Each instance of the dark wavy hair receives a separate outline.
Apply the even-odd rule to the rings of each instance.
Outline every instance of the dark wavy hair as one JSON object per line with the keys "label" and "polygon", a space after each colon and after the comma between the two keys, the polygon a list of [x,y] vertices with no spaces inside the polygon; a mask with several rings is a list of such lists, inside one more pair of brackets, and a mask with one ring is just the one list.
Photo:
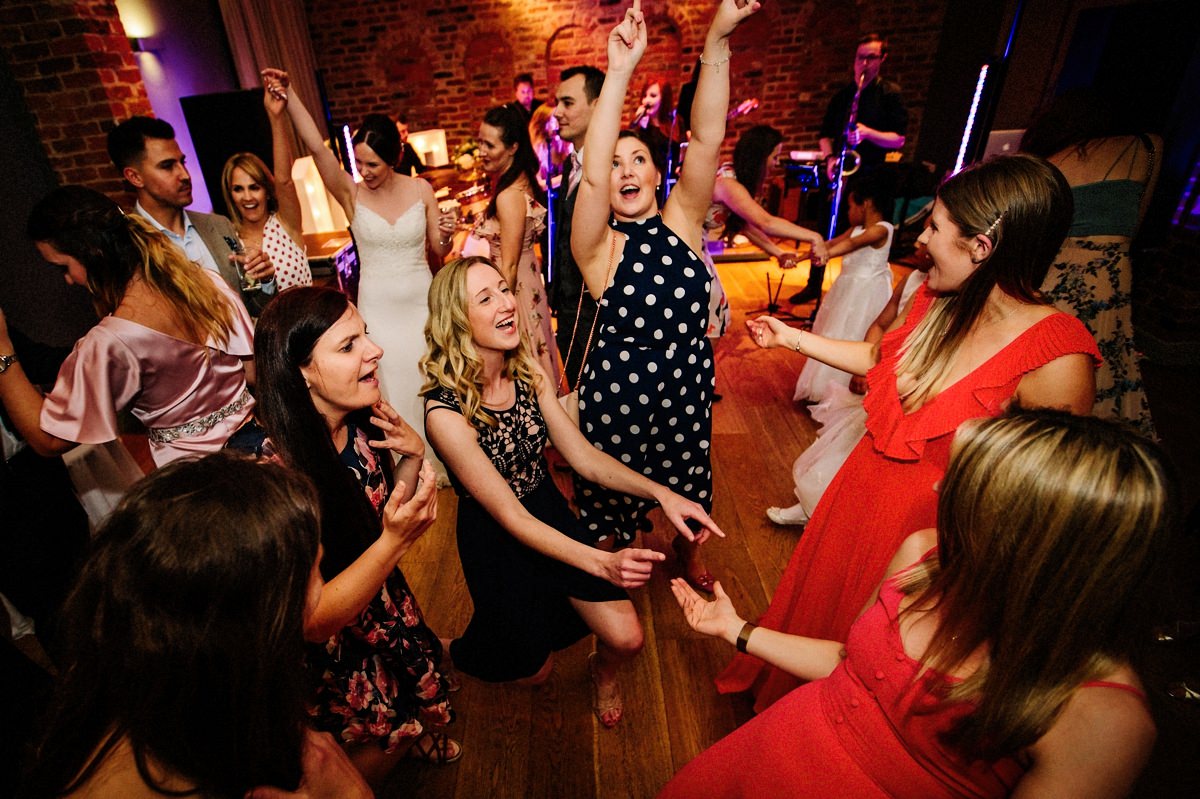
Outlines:
{"label": "dark wavy hair", "polygon": [[[320,570],[330,580],[356,560],[379,535],[381,521],[351,471],[340,460],[326,422],[314,404],[300,369],[309,363],[317,341],[351,306],[346,296],[331,288],[297,287],[281,293],[267,305],[256,326],[254,346],[258,378],[256,386],[257,416],[270,438],[271,444],[285,464],[308,477],[318,488],[325,552]],[[369,408],[351,415],[356,428],[371,430]],[[385,465],[390,460],[380,453]],[[390,478],[390,468],[385,467],[384,471]]]}
{"label": "dark wavy hair", "polygon": [[166,793],[152,775],[159,768],[192,784],[199,795],[241,796],[256,785],[268,784],[295,789],[301,777],[300,759],[305,727],[302,626],[309,580],[320,537],[316,500],[310,482],[278,465],[252,461],[228,451],[195,460],[178,461],[159,469],[132,488],[97,534],[63,613],[65,656],[47,728],[21,792],[35,798],[72,792],[90,780],[119,744],[127,741],[143,782]]}
{"label": "dark wavy hair", "polygon": [[373,150],[387,166],[393,167],[398,163],[401,152],[402,146],[396,124],[388,116],[381,114],[368,114],[363,120],[352,138],[352,144],[365,144]]}
{"label": "dark wavy hair", "polygon": [[499,178],[486,211],[487,217],[494,217],[496,212],[496,204],[498,196],[524,174],[537,201],[545,205],[545,194],[537,180],[539,163],[529,136],[527,119],[523,108],[516,103],[509,103],[489,109],[482,122],[499,130],[502,143],[507,147],[517,144],[512,164]]}
{"label": "dark wavy hair", "polygon": [[[751,197],[757,197],[762,187],[766,171],[767,162],[772,152],[783,140],[782,132],[770,125],[755,125],[742,134],[735,145],[733,153],[733,167],[736,180],[746,188]],[[727,234],[736,234],[744,227],[745,221],[732,212],[727,221],[726,228]]]}

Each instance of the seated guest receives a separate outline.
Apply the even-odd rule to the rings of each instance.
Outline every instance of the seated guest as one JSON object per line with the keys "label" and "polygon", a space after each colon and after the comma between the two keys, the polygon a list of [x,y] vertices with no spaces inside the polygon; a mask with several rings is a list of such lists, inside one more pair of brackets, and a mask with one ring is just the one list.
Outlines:
{"label": "seated guest", "polygon": [[718,637],[809,681],[693,760],[665,787],[659,797],[845,796],[884,797],[1126,796],[1150,755],[1156,732],[1132,658],[1149,638],[1153,597],[1170,545],[1174,508],[1171,481],[1153,443],[1111,423],[1056,411],[1016,412],[1004,418],[967,422],[958,430],[949,467],[940,485],[937,527],[910,535],[896,555],[876,596],[851,628],[845,643],[794,636],[751,625],[740,618],[719,585],[715,602],[705,601],[680,579],[671,586],[693,629]]}
{"label": "seated guest", "polygon": [[[263,312],[254,339],[261,366],[259,418],[269,438],[260,450],[311,479],[319,492],[324,556],[320,567],[328,586],[305,626],[305,639],[318,645],[308,649],[308,664],[317,688],[312,717],[317,728],[332,733],[348,748],[351,759],[369,781],[379,783],[403,754],[441,764],[459,759],[462,748],[438,729],[454,720],[447,696],[448,681],[437,669],[443,653],[439,641],[428,626],[397,562],[437,518],[436,477],[424,457],[424,445],[413,429],[381,397],[377,375],[382,350],[367,337],[363,319],[344,295],[331,289],[299,287],[280,294]],[[390,459],[378,447],[400,455],[396,486],[389,492]]]}
{"label": "seated guest", "polygon": [[309,482],[282,468],[221,453],[197,461],[174,463],[142,481],[128,494],[98,534],[64,612],[66,653],[47,730],[23,785],[26,796],[136,797],[166,795],[242,796],[262,784],[295,790],[301,782],[316,795],[368,797],[370,791],[329,738],[305,729],[305,687],[301,668],[303,624],[321,595],[318,506]]}
{"label": "seated guest", "polygon": [[[517,305],[509,285],[494,266],[482,257],[453,261],[435,276],[429,298],[430,318],[426,331],[428,350],[424,359],[427,432],[448,466],[459,495],[457,538],[463,569],[475,609],[465,633],[449,645],[454,663],[465,672],[489,681],[545,680],[553,666],[553,654],[594,631],[598,649],[588,660],[595,687],[594,711],[604,727],[613,727],[624,712],[616,681],[617,666],[640,651],[643,635],[633,605],[623,589],[644,585],[662,554],[642,548],[611,552],[594,549],[548,474],[543,452],[548,439],[577,472],[608,487],[656,501],[684,537],[702,539],[719,530],[700,506],[637,473],[590,445],[556,399],[555,380],[537,364],[517,323]],[[687,524],[702,526],[702,533],[694,536]]]}
{"label": "seated guest", "polygon": [[260,249],[275,266],[277,290],[281,291],[297,285],[311,285],[312,279],[303,237],[300,200],[292,176],[293,161],[292,134],[286,111],[286,102],[264,90],[264,102],[272,130],[274,176],[256,155],[246,152],[235,154],[226,161],[222,174],[222,191],[227,208],[237,230],[238,237],[246,249]]}
{"label": "seated guest", "polygon": [[[235,293],[213,272],[198,270],[171,243],[140,216],[124,214],[116,204],[96,191],[78,186],[56,188],[33,208],[27,231],[44,259],[62,270],[68,284],[87,286],[101,321],[80,340],[62,366],[53,390],[44,398],[16,362],[0,370],[0,397],[19,434],[41,455],[61,454],[80,443],[104,443],[119,437],[118,413],[127,408],[147,428],[152,458],[160,465],[184,455],[217,451],[250,415],[254,403],[246,384],[253,379],[252,322]],[[0,361],[14,351],[0,313]]]}
{"label": "seated guest", "polygon": [[[256,316],[275,291],[274,266],[262,251],[246,256],[235,255],[231,241],[236,241],[236,232],[229,220],[219,215],[185,211],[193,198],[190,174],[171,125],[162,120],[136,115],[109,131],[107,143],[110,158],[137,195],[136,211],[165,235],[188,259],[221,276],[232,290],[237,292],[251,314]],[[244,287],[235,259],[239,260],[248,279],[260,284],[251,290]]]}

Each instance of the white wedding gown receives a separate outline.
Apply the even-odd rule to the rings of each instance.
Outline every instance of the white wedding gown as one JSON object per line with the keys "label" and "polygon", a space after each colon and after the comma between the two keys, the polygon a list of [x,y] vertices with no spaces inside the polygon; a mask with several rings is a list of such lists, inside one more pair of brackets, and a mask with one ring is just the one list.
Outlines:
{"label": "white wedding gown", "polygon": [[425,435],[423,405],[419,392],[423,379],[418,364],[426,349],[424,329],[428,314],[427,297],[433,276],[426,258],[426,207],[419,199],[390,224],[376,212],[358,203],[351,227],[358,253],[360,271],[358,308],[367,326],[369,338],[384,350],[378,371],[382,395],[420,435],[426,444],[426,457],[437,471],[439,485],[446,483],[446,468],[437,458]]}

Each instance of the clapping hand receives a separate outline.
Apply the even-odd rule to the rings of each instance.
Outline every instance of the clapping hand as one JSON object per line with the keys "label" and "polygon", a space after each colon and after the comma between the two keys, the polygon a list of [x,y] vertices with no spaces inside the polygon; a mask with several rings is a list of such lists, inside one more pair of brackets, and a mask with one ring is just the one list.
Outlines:
{"label": "clapping hand", "polygon": [[745,623],[738,615],[719,581],[715,582],[713,586],[714,599],[709,601],[700,596],[683,578],[671,579],[672,592],[683,611],[687,622],[694,630],[706,635],[725,638],[732,642]]}
{"label": "clapping hand", "polygon": [[603,565],[603,578],[617,586],[625,589],[636,588],[646,584],[651,576],[654,563],[665,560],[666,554],[649,549],[627,548],[616,552],[608,553]]}
{"label": "clapping hand", "polygon": [[644,53],[647,46],[647,34],[644,16],[641,9],[641,0],[634,0],[631,8],[627,9],[624,19],[612,30],[608,38],[607,50],[609,71],[619,71],[632,72]]}
{"label": "clapping hand", "polygon": [[387,449],[403,457],[423,457],[425,453],[425,446],[419,435],[399,414],[390,404],[382,399],[372,407],[371,421],[383,434],[383,439],[368,442],[372,447]]}

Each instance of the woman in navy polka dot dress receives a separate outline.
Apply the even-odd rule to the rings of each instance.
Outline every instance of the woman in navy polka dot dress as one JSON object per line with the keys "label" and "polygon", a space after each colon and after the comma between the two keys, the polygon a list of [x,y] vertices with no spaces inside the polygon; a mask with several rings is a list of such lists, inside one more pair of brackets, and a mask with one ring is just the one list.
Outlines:
{"label": "woman in navy polka dot dress", "polygon": [[[619,131],[622,106],[632,73],[646,48],[646,25],[638,0],[608,38],[608,73],[591,120],[583,152],[583,173],[573,216],[572,249],[590,294],[601,301],[594,344],[580,389],[581,432],[599,449],[710,510],[713,504],[710,454],[713,359],[706,333],[710,277],[698,254],[704,245],[702,225],[710,202],[725,125],[729,91],[729,37],[740,22],[758,9],[758,2],[723,0],[708,31],[699,68],[701,72],[693,108],[693,135],[679,183],[660,213],[655,195],[664,173],[661,157],[634,131]],[[621,546],[631,542],[649,503],[579,480],[575,489],[582,520],[595,539]],[[675,543],[692,584],[710,591],[713,579],[704,566],[697,546],[678,536]]]}

